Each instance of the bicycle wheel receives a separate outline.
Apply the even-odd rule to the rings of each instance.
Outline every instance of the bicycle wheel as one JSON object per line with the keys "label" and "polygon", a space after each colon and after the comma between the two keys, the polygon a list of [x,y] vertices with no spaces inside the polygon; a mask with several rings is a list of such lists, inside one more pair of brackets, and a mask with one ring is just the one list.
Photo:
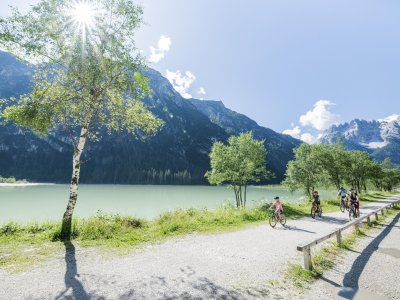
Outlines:
{"label": "bicycle wheel", "polygon": [[276,225],[277,221],[275,216],[271,216],[269,219],[269,223],[272,228],[274,228]]}
{"label": "bicycle wheel", "polygon": [[345,210],[345,205],[342,200],[340,203],[340,209],[343,214]]}
{"label": "bicycle wheel", "polygon": [[280,222],[283,227],[286,223],[286,218],[282,213],[281,216]]}
{"label": "bicycle wheel", "polygon": [[322,215],[322,208],[320,205],[318,212],[318,215],[321,219]]}
{"label": "bicycle wheel", "polygon": [[315,214],[316,210],[314,206],[311,208],[311,216],[314,220],[315,217]]}
{"label": "bicycle wheel", "polygon": [[354,214],[353,209],[351,206],[349,209],[349,221],[350,219],[351,221]]}

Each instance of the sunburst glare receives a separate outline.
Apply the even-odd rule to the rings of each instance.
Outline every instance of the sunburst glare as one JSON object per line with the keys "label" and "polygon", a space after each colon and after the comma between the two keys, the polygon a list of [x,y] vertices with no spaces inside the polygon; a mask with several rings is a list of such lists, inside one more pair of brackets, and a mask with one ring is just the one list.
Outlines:
{"label": "sunburst glare", "polygon": [[71,5],[68,8],[66,13],[70,19],[70,21],[73,25],[78,33],[82,35],[82,39],[85,43],[87,37],[92,31],[96,26],[96,21],[100,13],[99,9],[93,1],[88,1],[83,0],[79,1],[73,1]]}

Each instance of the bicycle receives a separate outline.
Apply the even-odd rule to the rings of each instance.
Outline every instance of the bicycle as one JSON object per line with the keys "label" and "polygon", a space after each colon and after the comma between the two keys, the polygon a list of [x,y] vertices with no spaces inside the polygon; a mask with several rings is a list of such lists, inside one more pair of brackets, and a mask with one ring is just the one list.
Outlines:
{"label": "bicycle", "polygon": [[346,197],[341,197],[340,204],[340,209],[343,214],[347,208],[348,211],[348,201]]}
{"label": "bicycle", "polygon": [[352,218],[354,219],[359,217],[359,215],[356,208],[355,209],[355,204],[353,203],[351,203],[349,207],[349,220],[352,220]]}
{"label": "bicycle", "polygon": [[269,218],[269,223],[272,228],[274,228],[279,220],[279,221],[283,227],[286,223],[286,218],[283,213],[281,213],[279,218],[274,209],[273,211],[272,209],[272,213],[270,217]]}
{"label": "bicycle", "polygon": [[319,205],[315,205],[313,201],[311,211],[311,216],[314,220],[315,219],[315,215],[318,215],[321,219],[322,215],[322,208],[320,204]]}

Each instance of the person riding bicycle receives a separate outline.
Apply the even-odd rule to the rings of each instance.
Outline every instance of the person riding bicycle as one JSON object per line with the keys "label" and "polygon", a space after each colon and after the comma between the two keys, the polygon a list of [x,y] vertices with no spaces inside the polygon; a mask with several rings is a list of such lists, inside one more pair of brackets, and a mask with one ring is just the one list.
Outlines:
{"label": "person riding bicycle", "polygon": [[338,189],[338,198],[339,196],[341,201],[345,206],[347,209],[348,207],[348,203],[347,198],[348,192],[343,187],[340,187],[339,191]]}
{"label": "person riding bicycle", "polygon": [[320,208],[320,200],[319,196],[318,191],[314,191],[313,194],[312,198],[313,197],[312,201],[313,205],[315,205],[317,210],[321,209]]}
{"label": "person riding bicycle", "polygon": [[275,209],[275,214],[279,219],[281,218],[281,214],[283,211],[283,207],[279,197],[278,196],[274,198],[274,203],[270,207]]}
{"label": "person riding bicycle", "polygon": [[357,214],[358,216],[359,214],[359,200],[357,192],[356,192],[353,190],[351,190],[350,193],[350,198],[349,196],[350,202],[351,203],[349,204],[354,205],[355,211]]}

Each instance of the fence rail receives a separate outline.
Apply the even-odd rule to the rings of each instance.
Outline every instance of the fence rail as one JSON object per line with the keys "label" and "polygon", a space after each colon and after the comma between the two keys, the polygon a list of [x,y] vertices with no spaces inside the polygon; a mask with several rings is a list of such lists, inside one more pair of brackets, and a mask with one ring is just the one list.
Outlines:
{"label": "fence rail", "polygon": [[371,217],[374,216],[377,221],[379,217],[379,213],[384,214],[384,209],[388,210],[393,207],[397,206],[400,202],[400,197],[392,197],[385,200],[394,200],[389,204],[385,205],[380,208],[373,211],[352,221],[349,222],[325,235],[309,242],[297,246],[297,250],[303,252],[304,260],[304,269],[311,270],[312,266],[311,247],[319,244],[335,236],[336,236],[337,244],[340,246],[342,242],[342,232],[345,230],[354,226],[356,230],[365,220],[368,225],[371,225]]}

